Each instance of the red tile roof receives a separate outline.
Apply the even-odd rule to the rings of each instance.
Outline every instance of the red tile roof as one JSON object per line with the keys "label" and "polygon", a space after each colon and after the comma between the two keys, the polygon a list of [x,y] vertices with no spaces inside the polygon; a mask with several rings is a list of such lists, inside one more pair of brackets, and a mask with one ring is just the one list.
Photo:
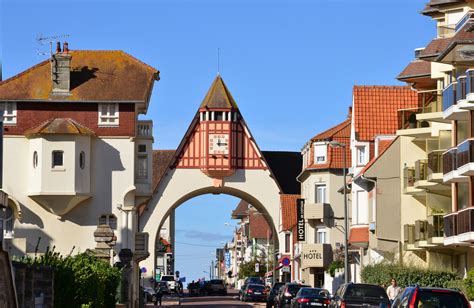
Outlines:
{"label": "red tile roof", "polygon": [[[455,34],[450,40],[448,45],[440,52],[438,58],[437,56],[436,61],[441,61],[456,45],[463,44],[474,44],[474,22],[470,21],[471,22],[466,22],[466,23],[462,28],[458,30]],[[474,11],[473,13],[472,17],[473,15],[474,17]]]}
{"label": "red tile roof", "polygon": [[166,170],[170,163],[175,153],[175,150],[154,150],[153,153],[153,186],[155,190],[157,186],[160,181],[165,174]]}
{"label": "red tile roof", "polygon": [[419,58],[421,59],[428,58],[433,58],[439,55],[442,51],[446,49],[449,44],[451,40],[451,38],[436,38],[431,41],[419,54]]}
{"label": "red tile roof", "polygon": [[236,109],[238,108],[231,94],[220,75],[218,75],[213,82],[204,99],[200,106],[200,108]]}
{"label": "red tile roof", "polygon": [[232,212],[232,218],[234,219],[238,219],[244,216],[247,216],[248,214],[249,203],[241,199],[237,206]]}
{"label": "red tile roof", "polygon": [[[346,166],[351,166],[350,138],[351,120],[347,119],[341,123],[315,136],[310,140],[313,142],[324,141],[328,141],[333,140],[342,143],[346,145],[345,149],[346,153]],[[309,165],[304,169],[340,169],[344,168],[343,155],[344,148],[340,148],[332,147],[328,146],[327,153],[327,163],[323,164],[314,164],[314,148],[312,145],[310,152],[310,160]]]}
{"label": "red tile roof", "polygon": [[271,239],[272,237],[272,233],[269,225],[264,215],[263,214],[258,212],[258,211],[253,210],[249,212],[249,233],[250,238],[261,239]]}
{"label": "red tile roof", "polygon": [[422,77],[431,76],[431,63],[427,61],[419,60],[415,60],[411,62],[404,68],[404,69],[396,78],[400,80],[402,80],[410,78],[417,78]]}
{"label": "red tile roof", "polygon": [[409,108],[417,108],[419,103],[417,93],[406,86],[354,86],[353,93],[354,122],[356,139],[360,141],[374,141],[375,135],[388,134],[394,134],[399,127],[398,110]]}
{"label": "red tile roof", "polygon": [[349,244],[353,244],[352,245],[360,243],[368,243],[369,241],[369,232],[368,227],[351,227],[350,230],[349,240]]}
{"label": "red tile roof", "polygon": [[73,101],[103,101],[118,102],[123,101],[148,103],[154,81],[159,79],[159,71],[122,51],[97,51],[78,50],[71,52],[70,95],[52,95],[51,61],[48,59],[10,78],[0,82],[0,100]]}
{"label": "red tile roof", "polygon": [[297,209],[296,205],[297,199],[301,198],[301,195],[289,194],[280,195],[282,222],[282,229],[286,231],[287,230],[291,230],[297,223]]}

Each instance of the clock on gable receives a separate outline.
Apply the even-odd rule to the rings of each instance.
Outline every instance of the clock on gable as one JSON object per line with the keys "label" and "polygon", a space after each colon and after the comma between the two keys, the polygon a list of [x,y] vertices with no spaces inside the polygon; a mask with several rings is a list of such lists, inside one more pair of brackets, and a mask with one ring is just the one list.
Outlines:
{"label": "clock on gable", "polygon": [[229,135],[227,134],[209,134],[209,154],[212,154],[217,155],[215,154],[228,155],[229,153]]}

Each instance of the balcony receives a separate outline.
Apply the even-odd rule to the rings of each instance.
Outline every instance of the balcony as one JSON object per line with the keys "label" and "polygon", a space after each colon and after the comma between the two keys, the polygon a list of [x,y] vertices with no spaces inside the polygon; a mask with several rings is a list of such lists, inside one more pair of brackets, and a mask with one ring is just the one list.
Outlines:
{"label": "balcony", "polygon": [[443,235],[444,227],[443,216],[440,214],[436,214],[434,215],[428,216],[426,220],[416,220],[414,224],[404,224],[404,244],[405,250],[417,250],[429,248],[433,248],[439,246],[444,246],[444,240]]}
{"label": "balcony", "polygon": [[474,207],[463,209],[457,212],[458,213],[457,218],[457,231],[458,241],[461,243],[465,242],[470,244],[470,242],[474,241]]}
{"label": "balcony", "polygon": [[434,214],[432,215],[427,217],[427,221],[428,223],[427,228],[428,242],[429,244],[442,245],[444,244],[444,224],[443,215],[441,214]]}
{"label": "balcony", "polygon": [[459,175],[457,168],[456,158],[457,154],[457,147],[454,147],[443,153],[442,157],[443,161],[443,181],[444,183],[448,183],[463,182],[468,180],[468,177]]}
{"label": "balcony", "polygon": [[307,219],[314,219],[323,220],[324,218],[328,218],[330,213],[330,205],[326,203],[305,203],[304,208],[304,218]]}
{"label": "balcony", "polygon": [[148,237],[149,239],[148,233],[141,232],[135,234],[135,248],[133,256],[134,260],[138,262],[145,259],[150,255],[148,251]]}
{"label": "balcony", "polygon": [[467,89],[466,76],[461,76],[457,78],[457,82],[452,83],[446,87],[443,91],[443,118],[449,120],[467,120],[468,116],[468,112],[460,107],[464,105],[466,99]]}
{"label": "balcony", "polygon": [[474,175],[474,139],[468,139],[458,145],[457,149],[456,158],[456,165],[458,174],[462,176],[470,176]]}
{"label": "balcony", "polygon": [[428,153],[427,176],[427,180],[429,181],[442,182],[443,180],[443,160],[442,155],[444,151],[445,150],[435,150]]}
{"label": "balcony", "polygon": [[426,120],[417,120],[418,115],[422,114],[422,108],[411,108],[409,109],[402,109],[398,110],[398,116],[399,122],[398,124],[399,130],[397,130],[397,135],[403,136],[407,136],[419,138],[426,138],[431,137],[431,131],[430,123]]}
{"label": "balcony", "polygon": [[416,179],[415,174],[415,168],[413,167],[405,167],[403,170],[404,182],[404,186],[403,186],[405,194],[409,194],[413,195],[420,194],[424,193],[424,190],[416,188],[415,187],[415,183]]}
{"label": "balcony", "polygon": [[153,121],[151,120],[139,120],[138,122],[137,120],[136,131],[136,136],[137,138],[144,139],[153,138]]}
{"label": "balcony", "polygon": [[301,260],[301,268],[318,267],[327,267],[332,260],[332,248],[331,244],[301,244],[301,252],[300,256]]}
{"label": "balcony", "polygon": [[457,234],[457,212],[453,213],[451,213],[443,217],[444,230],[444,238],[445,236],[444,243],[446,245],[451,245],[456,244],[458,243]]}

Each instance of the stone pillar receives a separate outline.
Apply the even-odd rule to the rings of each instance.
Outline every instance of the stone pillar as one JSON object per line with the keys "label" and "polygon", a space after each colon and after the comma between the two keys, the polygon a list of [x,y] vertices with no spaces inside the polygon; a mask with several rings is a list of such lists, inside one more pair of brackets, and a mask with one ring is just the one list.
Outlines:
{"label": "stone pillar", "polygon": [[93,251],[96,257],[111,262],[111,252],[116,243],[116,237],[113,231],[109,225],[99,225],[94,232],[94,236],[96,243],[96,247]]}
{"label": "stone pillar", "polygon": [[124,307],[131,308],[132,306],[132,279],[133,281],[132,273],[132,269],[131,262],[133,258],[133,253],[130,249],[126,248],[125,249],[121,249],[119,253],[119,257],[120,261],[118,265],[122,270],[122,274],[120,286],[121,286],[120,293],[120,302],[126,305]]}

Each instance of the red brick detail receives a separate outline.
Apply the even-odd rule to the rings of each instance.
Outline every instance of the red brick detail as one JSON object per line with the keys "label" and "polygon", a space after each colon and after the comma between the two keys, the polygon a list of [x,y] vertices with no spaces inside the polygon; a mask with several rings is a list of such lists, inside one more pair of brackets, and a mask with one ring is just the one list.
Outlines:
{"label": "red brick detail", "polygon": [[5,126],[4,131],[5,135],[23,135],[26,130],[37,126],[53,118],[69,118],[93,130],[97,136],[135,136],[135,123],[136,119],[135,110],[135,104],[131,103],[123,103],[119,104],[119,127],[99,127],[98,122],[98,103],[73,103],[17,102],[17,124],[13,126]]}
{"label": "red brick detail", "polygon": [[354,122],[356,139],[360,141],[374,141],[376,135],[388,134],[394,134],[399,127],[398,110],[412,108],[419,108],[419,102],[417,93],[406,86],[354,86],[353,91]]}
{"label": "red brick detail", "polygon": [[270,239],[272,238],[272,234],[271,229],[264,215],[254,210],[253,210],[249,212],[249,226],[250,238],[263,239]]}

